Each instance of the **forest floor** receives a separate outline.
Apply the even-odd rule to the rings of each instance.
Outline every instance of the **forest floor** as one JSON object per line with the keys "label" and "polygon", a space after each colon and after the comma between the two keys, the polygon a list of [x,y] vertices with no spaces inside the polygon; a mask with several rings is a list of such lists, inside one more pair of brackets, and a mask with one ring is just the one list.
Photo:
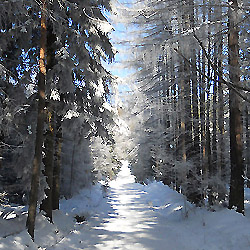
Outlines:
{"label": "forest floor", "polygon": [[[202,208],[197,208],[185,201],[185,197],[159,182],[154,182],[146,186],[136,183],[127,163],[125,161],[116,180],[110,182],[105,198],[99,185],[91,190],[86,190],[69,200],[62,201],[61,210],[54,213],[54,225],[50,225],[43,216],[39,215],[37,221],[36,239],[34,244],[30,239],[23,227],[23,222],[26,215],[22,215],[9,221],[9,225],[0,222],[1,227],[0,232],[0,249],[9,250],[15,249],[64,250],[82,249],[91,250],[110,250],[114,249],[129,250],[143,249],[148,250],[243,250],[250,249],[250,199],[246,199],[246,217],[222,207],[217,207],[215,213]],[[73,222],[75,214],[89,218],[81,223]],[[15,226],[16,232],[9,233],[7,237],[3,235],[3,228],[9,228]]]}

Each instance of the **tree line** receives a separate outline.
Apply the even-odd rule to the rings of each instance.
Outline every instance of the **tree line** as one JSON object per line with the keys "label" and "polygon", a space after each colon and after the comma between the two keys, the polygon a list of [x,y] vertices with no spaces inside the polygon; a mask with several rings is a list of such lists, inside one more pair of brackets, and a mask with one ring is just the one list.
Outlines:
{"label": "tree line", "polygon": [[247,1],[230,0],[226,2],[218,0],[204,1],[200,0],[184,1],[175,0],[167,1],[153,1],[141,0],[129,4],[119,5],[115,11],[119,14],[113,19],[117,22],[122,22],[130,33],[126,40],[120,41],[124,46],[130,47],[131,59],[126,62],[128,66],[136,69],[131,87],[132,97],[127,95],[128,104],[126,108],[135,110],[129,118],[143,126],[131,126],[131,140],[135,149],[131,157],[134,164],[133,170],[139,182],[145,182],[149,179],[156,178],[186,195],[188,200],[200,206],[207,205],[212,209],[215,204],[222,204],[235,209],[240,213],[244,213],[244,187],[249,186],[250,173],[249,168],[250,160],[249,143],[249,94],[250,90],[249,79],[249,6]]}

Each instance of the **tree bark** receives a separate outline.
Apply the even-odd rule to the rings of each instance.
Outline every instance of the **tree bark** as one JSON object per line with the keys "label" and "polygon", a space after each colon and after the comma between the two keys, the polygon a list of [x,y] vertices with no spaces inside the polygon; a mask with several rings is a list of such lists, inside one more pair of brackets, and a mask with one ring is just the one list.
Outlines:
{"label": "tree bark", "polygon": [[[200,92],[200,119],[201,139],[201,149],[202,175],[202,180],[203,184],[201,185],[204,187],[203,194],[205,198],[207,194],[206,192],[207,192],[206,188],[208,184],[208,165],[207,154],[206,133],[206,82],[206,76],[205,78],[206,70],[206,62],[205,51],[201,50],[200,60],[201,62],[200,69],[202,73],[200,77],[201,77]],[[205,0],[203,0],[203,5],[202,12],[203,22],[205,22],[206,18]]]}
{"label": "tree bark", "polygon": [[35,153],[33,163],[31,182],[31,188],[29,198],[29,203],[28,216],[26,224],[27,229],[33,240],[34,240],[34,235],[36,212],[38,196],[38,192],[40,172],[40,168],[42,156],[43,134],[44,127],[45,113],[44,109],[45,107],[45,93],[46,71],[46,64],[45,60],[46,54],[46,42],[47,38],[46,19],[46,0],[42,0],[41,15],[41,27],[40,50],[39,69],[38,92],[38,108],[37,123],[36,134],[35,149]]}
{"label": "tree bark", "polygon": [[74,175],[75,171],[75,154],[76,146],[76,142],[78,143],[79,141],[77,139],[77,135],[78,135],[76,131],[76,134],[74,136],[73,147],[72,152],[71,165],[70,180],[70,185],[69,196],[72,197],[73,193]]}
{"label": "tree bark", "polygon": [[245,145],[246,152],[245,150],[246,154],[246,175],[248,179],[247,180],[247,187],[250,188],[250,152],[249,154],[250,148],[250,129],[248,129],[249,127],[249,116],[250,116],[247,104],[246,103],[245,112],[245,123],[246,139],[246,147]]}
{"label": "tree bark", "polygon": [[[202,179],[204,188],[206,185],[207,187],[208,173],[208,167],[207,160],[206,155],[207,157],[206,146],[206,114],[205,116],[206,108],[206,101],[205,96],[206,92],[205,83],[206,79],[205,79],[204,75],[201,75],[200,96],[200,118],[201,138],[201,153],[202,173]],[[203,50],[201,58],[202,64],[201,69],[203,74],[205,74],[205,58]],[[205,191],[207,190],[204,190],[204,194],[206,197]]]}
{"label": "tree bark", "polygon": [[[193,169],[194,170],[190,171],[189,177],[191,185],[190,186],[191,190],[189,195],[191,201],[195,203],[196,205],[200,205],[202,199],[201,190],[200,172],[201,173],[199,158],[200,148],[199,120],[198,93],[198,79],[196,65],[198,57],[197,52],[197,48],[193,45],[191,56],[191,65],[192,65],[190,69],[191,77],[192,90],[190,94],[192,97],[192,103],[191,107],[192,117],[192,131],[193,135],[192,136],[192,152],[191,159],[193,163]],[[195,27],[194,0],[189,2],[190,8],[190,25],[192,29]]]}
{"label": "tree bark", "polygon": [[[229,196],[229,209],[235,208],[239,212],[244,214],[244,181],[243,176],[244,172],[242,152],[243,152],[242,133],[242,128],[241,99],[234,90],[230,89],[229,105],[230,107],[230,149],[231,171],[230,193]],[[235,86],[239,86],[240,80],[239,64],[238,60],[239,54],[239,34],[237,25],[238,21],[238,5],[237,0],[230,0],[229,17],[229,32],[228,36],[229,56],[229,74],[230,80]]]}
{"label": "tree bark", "polygon": [[[0,146],[0,170],[2,167],[2,162],[3,154],[2,149],[2,145],[1,145]],[[0,133],[0,144],[1,144],[4,142],[4,136],[1,130]]]}
{"label": "tree bark", "polygon": [[[223,73],[222,70],[222,56],[223,42],[223,38],[222,33],[219,37],[218,56],[218,64],[217,66],[219,75],[218,76],[218,108],[218,120],[219,134],[218,138],[219,148],[219,156],[218,154],[219,159],[218,162],[220,174],[220,179],[221,181],[220,186],[218,191],[219,193],[219,199],[224,201],[226,193],[225,179],[227,175],[226,173],[225,158],[225,151],[224,132],[225,134],[224,122],[225,118],[224,117],[224,100],[223,87],[221,82],[220,79],[221,78]],[[220,6],[219,11],[219,16],[222,15],[222,10]]]}
{"label": "tree bark", "polygon": [[61,116],[57,116],[56,129],[56,151],[54,167],[53,176],[53,180],[52,199],[52,209],[54,210],[59,209],[60,188],[60,180],[61,160],[62,142],[62,135],[61,120]]}
{"label": "tree bark", "polygon": [[216,174],[218,169],[217,168],[217,133],[217,90],[218,90],[217,86],[217,82],[213,82],[213,119],[212,136],[212,163],[214,174]]}
{"label": "tree bark", "polygon": [[[45,135],[45,144],[44,142],[45,150],[44,165],[45,169],[43,173],[46,178],[46,181],[48,186],[45,190],[46,198],[41,202],[40,210],[44,211],[46,216],[50,219],[50,222],[52,222],[52,211],[53,207],[52,203],[53,197],[52,198],[53,188],[53,173],[54,169],[55,135],[55,110],[54,112],[55,107],[53,104],[53,100],[48,100],[46,105],[47,115],[47,120],[48,128]],[[56,37],[53,31],[53,25],[51,21],[47,21],[47,42],[46,47],[47,51],[46,56],[47,65],[46,66],[47,72],[52,69],[56,65],[55,52],[55,45]]]}
{"label": "tree bark", "polygon": [[46,133],[45,136],[45,140],[44,144],[45,146],[45,150],[44,165],[45,169],[43,172],[44,176],[46,177],[46,181],[48,186],[45,190],[46,197],[45,197],[40,206],[40,210],[44,211],[47,218],[48,217],[51,223],[52,221],[52,199],[53,179],[54,158],[54,133],[55,129],[54,120],[54,113],[52,105],[48,105],[47,107],[48,113],[48,120],[49,128]]}

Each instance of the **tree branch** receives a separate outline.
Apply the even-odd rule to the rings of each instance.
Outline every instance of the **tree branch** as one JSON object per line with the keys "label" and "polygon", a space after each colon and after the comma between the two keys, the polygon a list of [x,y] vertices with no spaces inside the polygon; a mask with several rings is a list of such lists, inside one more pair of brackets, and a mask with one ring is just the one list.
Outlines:
{"label": "tree branch", "polygon": [[[174,48],[173,49],[174,51],[184,59],[187,63],[196,68],[197,71],[207,79],[210,81],[217,81],[203,73],[200,69],[196,67],[196,65],[190,62],[178,49]],[[219,82],[225,84],[231,89],[244,100],[245,100],[245,101],[250,103],[250,99],[249,99],[241,94],[233,85],[232,87],[232,84],[223,79],[220,79],[219,77]],[[212,64],[212,69],[214,65]],[[210,60],[208,59],[210,63],[211,63]],[[216,70],[215,73],[217,73]],[[207,56],[206,52],[205,53]]]}

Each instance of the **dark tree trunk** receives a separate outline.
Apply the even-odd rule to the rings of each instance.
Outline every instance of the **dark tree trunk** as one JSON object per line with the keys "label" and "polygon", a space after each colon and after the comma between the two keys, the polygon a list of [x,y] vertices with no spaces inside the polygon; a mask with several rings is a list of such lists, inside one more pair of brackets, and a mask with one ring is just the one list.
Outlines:
{"label": "dark tree trunk", "polygon": [[246,138],[246,144],[245,148],[246,156],[246,174],[248,179],[247,180],[247,187],[250,188],[250,152],[249,154],[250,150],[250,135],[249,122],[249,118],[250,114],[249,113],[247,104],[246,103],[245,114],[245,122]]}
{"label": "dark tree trunk", "polygon": [[48,186],[45,190],[46,197],[42,202],[40,206],[40,210],[44,211],[46,216],[50,219],[50,222],[52,222],[52,199],[53,179],[54,158],[54,133],[55,129],[54,120],[54,114],[53,107],[50,105],[47,106],[48,114],[48,120],[49,128],[46,133],[45,136],[45,143],[44,141],[45,149],[44,166],[45,168],[43,172],[44,176],[46,177],[46,181]]}
{"label": "dark tree trunk", "polygon": [[200,205],[202,198],[201,192],[200,171],[200,152],[199,129],[199,117],[198,106],[197,79],[196,66],[195,68],[196,62],[196,51],[194,48],[192,51],[191,61],[193,66],[192,66],[191,70],[192,92],[192,129],[191,129],[193,133],[192,139],[192,143],[191,148],[192,154],[190,154],[190,159],[193,163],[193,169],[189,172],[188,177],[189,189],[189,199],[197,205]]}
{"label": "dark tree trunk", "polygon": [[210,184],[211,182],[210,188],[211,192],[209,194],[209,201],[210,205],[213,205],[215,203],[216,199],[216,194],[218,190],[218,184],[216,180],[217,180],[218,171],[217,164],[217,83],[215,80],[213,83],[213,92],[212,119],[212,124],[211,149],[212,147],[211,156],[211,166],[210,173],[211,171],[210,180]]}
{"label": "dark tree trunk", "polygon": [[[3,158],[2,151],[2,145],[0,145],[0,170],[2,167],[2,156]],[[0,144],[3,144],[4,142],[4,136],[1,130],[0,133]]]}
{"label": "dark tree trunk", "polygon": [[[48,128],[45,135],[45,142],[44,144],[45,148],[45,152],[44,165],[45,169],[43,173],[46,178],[46,181],[48,186],[45,190],[46,197],[41,204],[40,209],[44,211],[46,216],[50,219],[50,222],[52,222],[52,211],[53,205],[52,207],[53,179],[54,158],[55,136],[55,114],[54,110],[55,108],[53,104],[52,105],[53,100],[49,100],[46,106],[47,114],[47,118]],[[55,54],[55,45],[56,37],[53,32],[53,28],[52,23],[48,20],[47,27],[47,50],[46,57],[47,63],[46,67],[47,71],[52,70],[56,63]]]}
{"label": "dark tree trunk", "polygon": [[34,240],[34,234],[35,224],[36,212],[38,197],[38,192],[40,172],[40,168],[42,157],[43,133],[44,129],[45,111],[44,112],[45,104],[45,93],[46,71],[46,42],[47,38],[46,19],[46,0],[42,0],[41,15],[41,35],[40,42],[41,40],[40,49],[39,69],[38,92],[38,110],[37,123],[36,134],[35,149],[35,153],[33,163],[30,195],[29,196],[29,203],[28,216],[26,224],[27,229],[33,240]]}
{"label": "dark tree trunk", "polygon": [[73,147],[72,151],[71,164],[70,179],[70,185],[69,196],[72,197],[73,193],[74,178],[75,170],[75,158],[76,144],[80,143],[79,142],[79,140],[77,140],[77,135],[78,137],[77,131],[76,134],[74,136]]}
{"label": "dark tree trunk", "polygon": [[62,141],[62,135],[61,120],[61,116],[57,116],[56,129],[56,134],[55,159],[53,175],[53,180],[52,199],[52,209],[54,210],[59,209],[60,188],[60,178],[61,160]]}
{"label": "dark tree trunk", "polygon": [[[208,170],[208,200],[210,205],[214,205],[214,199],[213,192],[214,188],[213,183],[214,173],[215,175],[214,167],[212,163],[212,157],[211,142],[210,121],[210,105],[211,107],[210,93],[211,83],[209,79],[207,81],[207,95],[206,116],[206,155]],[[211,48],[212,50],[211,41],[211,28],[209,25],[208,32],[208,49],[207,53],[210,58],[211,55]],[[208,59],[208,65],[207,74],[209,78],[211,77],[212,73],[212,67],[210,62]],[[209,7],[208,12],[208,21],[211,21],[211,7]]]}
{"label": "dark tree trunk", "polygon": [[[193,168],[189,171],[188,175],[188,179],[189,187],[188,196],[189,200],[196,204],[196,205],[200,205],[202,197],[201,192],[200,172],[199,155],[200,150],[199,133],[199,122],[198,99],[198,95],[197,90],[198,86],[197,81],[197,68],[196,70],[197,51],[195,47],[190,48],[191,52],[190,61],[191,59],[190,76],[190,80],[189,85],[191,85],[189,92],[190,100],[189,99],[190,105],[190,114],[189,112],[190,117],[189,119],[191,123],[189,127],[189,132],[191,136],[190,141],[191,139],[189,146],[191,151],[188,155],[189,159],[193,162]],[[194,15],[194,1],[189,1],[188,4],[190,7],[190,11],[189,9],[190,15],[189,20],[191,28],[194,28],[195,24]]]}
{"label": "dark tree trunk", "polygon": [[225,185],[227,173],[226,174],[225,157],[225,148],[224,135],[225,131],[224,124],[224,102],[223,87],[221,83],[220,79],[222,76],[222,58],[221,60],[222,54],[223,38],[221,35],[218,51],[218,70],[219,74],[218,87],[218,117],[219,135],[218,139],[219,145],[219,159],[218,163],[220,170],[220,177],[221,183],[218,191],[219,193],[219,197],[220,201],[225,199],[226,191],[226,185]]}
{"label": "dark tree trunk", "polygon": [[[200,61],[201,59],[200,67],[202,74],[201,74],[200,95],[200,119],[201,139],[201,151],[202,149],[201,156],[202,168],[202,172],[203,192],[204,197],[208,196],[207,195],[207,190],[206,188],[208,184],[208,160],[206,136],[206,107],[207,109],[206,100],[206,76],[205,78],[206,72],[206,60],[205,51],[201,49]],[[207,17],[206,16],[206,8],[202,7],[202,12],[203,22],[205,22]],[[203,6],[205,6],[205,0],[203,0]]]}
{"label": "dark tree trunk", "polygon": [[213,121],[212,138],[212,162],[213,168],[215,175],[217,172],[217,82],[214,82],[213,85]]}
{"label": "dark tree trunk", "polygon": [[[202,64],[201,68],[203,75],[201,76],[200,97],[200,118],[201,138],[201,147],[202,152],[201,153],[202,173],[202,181],[204,182],[203,186],[205,187],[207,185],[208,175],[208,167],[206,155],[206,117],[205,113],[206,109],[205,92],[206,94],[205,81],[206,81],[204,76],[205,72],[205,58],[204,51],[202,51],[202,55],[201,58]],[[204,194],[206,197],[205,191],[207,190],[204,190]]]}
{"label": "dark tree trunk", "polygon": [[[244,214],[244,181],[243,176],[244,172],[242,152],[243,151],[242,138],[242,128],[241,99],[233,89],[230,89],[230,149],[231,171],[230,193],[229,196],[229,209],[236,207],[237,211]],[[229,17],[229,35],[228,39],[229,47],[229,70],[230,80],[235,86],[239,86],[240,81],[239,64],[238,60],[239,54],[239,37],[237,25],[238,21],[238,5],[237,0],[230,0]]]}

